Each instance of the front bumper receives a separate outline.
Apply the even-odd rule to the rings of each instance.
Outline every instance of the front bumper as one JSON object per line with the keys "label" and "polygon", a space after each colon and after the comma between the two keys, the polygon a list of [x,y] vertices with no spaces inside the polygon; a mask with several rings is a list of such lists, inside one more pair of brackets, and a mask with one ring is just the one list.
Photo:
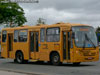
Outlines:
{"label": "front bumper", "polygon": [[74,58],[74,62],[91,62],[98,61],[99,60],[99,56],[84,56],[82,57]]}

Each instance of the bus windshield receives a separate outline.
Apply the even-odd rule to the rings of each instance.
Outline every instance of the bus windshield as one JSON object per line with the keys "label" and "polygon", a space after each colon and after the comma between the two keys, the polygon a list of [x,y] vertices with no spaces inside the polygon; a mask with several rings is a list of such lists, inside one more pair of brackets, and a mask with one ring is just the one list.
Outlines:
{"label": "bus windshield", "polygon": [[78,26],[76,27],[72,27],[72,30],[75,34],[75,43],[77,47],[80,47],[85,48],[83,47],[87,48],[96,47],[98,46],[97,41],[97,39],[94,28],[93,27],[85,26]]}

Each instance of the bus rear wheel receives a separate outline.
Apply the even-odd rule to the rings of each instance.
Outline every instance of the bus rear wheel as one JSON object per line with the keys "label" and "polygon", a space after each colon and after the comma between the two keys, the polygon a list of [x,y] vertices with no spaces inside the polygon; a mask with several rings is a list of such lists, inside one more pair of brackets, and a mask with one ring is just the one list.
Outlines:
{"label": "bus rear wheel", "polygon": [[56,66],[61,64],[60,59],[60,57],[58,53],[53,53],[51,56],[51,61],[50,59],[51,64],[55,65]]}
{"label": "bus rear wheel", "polygon": [[22,52],[17,52],[16,55],[16,62],[20,64],[22,64],[24,62],[24,58]]}

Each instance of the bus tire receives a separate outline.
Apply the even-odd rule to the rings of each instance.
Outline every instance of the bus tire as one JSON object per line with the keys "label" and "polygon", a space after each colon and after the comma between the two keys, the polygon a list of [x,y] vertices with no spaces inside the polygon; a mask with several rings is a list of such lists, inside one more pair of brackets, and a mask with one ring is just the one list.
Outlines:
{"label": "bus tire", "polygon": [[57,66],[61,64],[60,59],[60,57],[58,53],[53,53],[51,56],[51,61],[50,59],[51,64]]}
{"label": "bus tire", "polygon": [[76,62],[78,63],[73,63],[74,66],[79,66],[80,64],[80,62]]}
{"label": "bus tire", "polygon": [[22,52],[17,52],[16,55],[16,59],[17,63],[22,64],[24,61],[24,57]]}

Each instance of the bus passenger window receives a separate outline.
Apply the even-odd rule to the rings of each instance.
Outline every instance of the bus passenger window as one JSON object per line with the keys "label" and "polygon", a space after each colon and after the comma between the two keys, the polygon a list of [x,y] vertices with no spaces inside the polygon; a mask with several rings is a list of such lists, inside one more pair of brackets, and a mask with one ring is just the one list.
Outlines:
{"label": "bus passenger window", "polygon": [[58,28],[48,28],[47,31],[47,42],[59,42],[60,38],[60,29]]}
{"label": "bus passenger window", "polygon": [[15,30],[14,33],[14,42],[18,42],[18,36],[19,30]]}
{"label": "bus passenger window", "polygon": [[19,35],[19,42],[26,42],[27,40],[27,30],[20,30]]}
{"label": "bus passenger window", "polygon": [[2,34],[2,42],[6,42],[7,38],[7,31],[3,31]]}
{"label": "bus passenger window", "polygon": [[40,31],[40,41],[43,42],[45,41],[45,29],[43,27]]}

